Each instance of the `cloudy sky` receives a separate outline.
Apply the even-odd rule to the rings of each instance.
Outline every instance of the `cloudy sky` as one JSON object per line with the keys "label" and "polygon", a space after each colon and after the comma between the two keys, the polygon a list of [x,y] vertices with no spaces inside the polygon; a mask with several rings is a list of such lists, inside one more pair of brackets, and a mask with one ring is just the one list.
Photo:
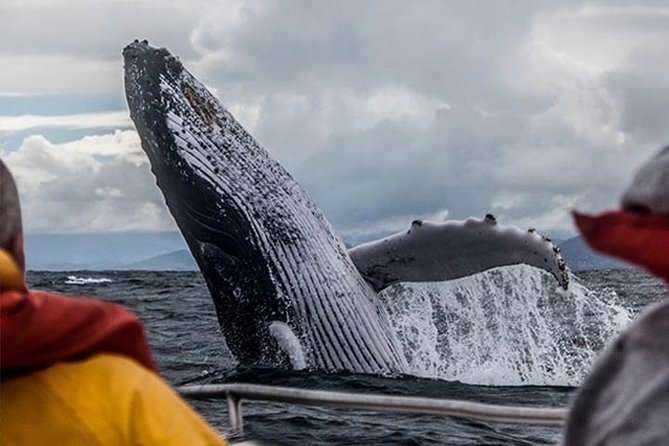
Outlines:
{"label": "cloudy sky", "polygon": [[493,212],[503,222],[540,228],[556,235],[573,230],[568,213],[574,207],[596,211],[613,207],[636,166],[669,141],[669,3],[665,1],[608,2],[550,1],[345,1],[129,0],[90,1],[2,0],[0,11],[0,155],[16,174],[23,201],[26,231],[36,233],[166,230],[174,229],[128,116],[123,95],[121,49],[134,38],[146,38],[155,46],[165,46],[180,57],[189,70],[210,87],[254,136],[298,179],[342,234],[350,239],[403,228],[414,218],[461,218]]}

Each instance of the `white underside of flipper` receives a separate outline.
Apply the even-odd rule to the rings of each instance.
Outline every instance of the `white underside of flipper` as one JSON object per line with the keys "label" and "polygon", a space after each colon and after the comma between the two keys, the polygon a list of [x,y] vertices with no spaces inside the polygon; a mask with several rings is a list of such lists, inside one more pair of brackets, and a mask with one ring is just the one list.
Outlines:
{"label": "white underside of flipper", "polygon": [[285,352],[289,359],[291,366],[294,370],[301,370],[306,368],[306,362],[304,352],[301,344],[298,338],[289,326],[283,322],[277,321],[273,321],[269,327],[269,334],[274,338],[281,350]]}
{"label": "white underside of flipper", "polygon": [[564,261],[561,257],[559,251],[548,238],[543,237],[532,230],[527,231],[513,226],[500,226],[491,214],[482,219],[471,218],[464,221],[429,222],[414,220],[408,230],[392,235],[380,240],[361,245],[349,250],[351,258],[363,276],[378,290],[398,282],[418,282],[451,280],[475,274],[495,267],[518,264],[527,264],[547,271],[555,277],[563,288],[568,288],[569,275]]}

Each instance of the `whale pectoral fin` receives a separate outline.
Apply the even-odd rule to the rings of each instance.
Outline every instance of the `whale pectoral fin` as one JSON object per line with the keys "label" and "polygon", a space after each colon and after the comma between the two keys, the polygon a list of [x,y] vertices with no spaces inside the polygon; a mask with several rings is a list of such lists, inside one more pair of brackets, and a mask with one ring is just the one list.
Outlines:
{"label": "whale pectoral fin", "polygon": [[203,259],[206,263],[208,268],[215,270],[219,274],[230,277],[230,275],[235,273],[239,266],[239,260],[235,255],[216,244],[207,242],[198,242],[197,248],[199,252],[199,257]]}
{"label": "whale pectoral fin", "polygon": [[296,370],[301,370],[306,368],[306,362],[302,346],[298,338],[290,327],[286,323],[279,321],[272,321],[269,326],[268,331],[279,347],[288,357],[292,368]]}
{"label": "whale pectoral fin", "polygon": [[518,264],[525,264],[545,270],[552,274],[563,288],[568,288],[569,272],[559,250],[549,239],[538,234],[533,230],[526,231],[516,227],[498,225],[494,217],[489,214],[483,219],[471,218],[465,221],[426,222],[415,220],[408,230],[349,249],[349,254],[363,277],[378,291],[394,283],[401,282],[446,281],[471,275],[496,267]]}

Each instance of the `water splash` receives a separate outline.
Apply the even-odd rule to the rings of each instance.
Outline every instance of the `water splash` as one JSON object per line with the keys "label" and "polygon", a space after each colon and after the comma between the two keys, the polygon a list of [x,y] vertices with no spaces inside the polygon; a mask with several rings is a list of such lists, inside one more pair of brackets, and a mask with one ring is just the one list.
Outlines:
{"label": "water splash", "polygon": [[492,385],[579,385],[600,349],[631,321],[631,313],[618,303],[618,296],[612,291],[597,293],[590,291],[575,278],[568,292],[559,288],[552,277],[534,268],[520,265],[495,269],[478,275],[449,282],[400,284],[382,292],[382,299],[413,372],[417,376],[460,381],[471,384]]}

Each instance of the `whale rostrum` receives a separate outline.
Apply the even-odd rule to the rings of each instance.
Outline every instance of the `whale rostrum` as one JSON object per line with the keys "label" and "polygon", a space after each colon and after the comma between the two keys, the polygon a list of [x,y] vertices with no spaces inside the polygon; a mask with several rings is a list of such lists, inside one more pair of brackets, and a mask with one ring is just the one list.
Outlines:
{"label": "whale rostrum", "polygon": [[315,204],[309,198],[301,186],[279,165],[192,74],[164,48],[154,48],[136,40],[124,49],[126,94],[129,109],[161,192],[207,283],[227,345],[241,363],[285,367],[377,373],[405,373],[408,366],[377,292],[395,282],[443,280],[474,274],[497,266],[524,263],[550,271],[565,288],[568,283],[567,270],[555,246],[539,234],[499,225],[491,215],[479,220],[432,222],[414,221],[406,231],[348,250]]}

